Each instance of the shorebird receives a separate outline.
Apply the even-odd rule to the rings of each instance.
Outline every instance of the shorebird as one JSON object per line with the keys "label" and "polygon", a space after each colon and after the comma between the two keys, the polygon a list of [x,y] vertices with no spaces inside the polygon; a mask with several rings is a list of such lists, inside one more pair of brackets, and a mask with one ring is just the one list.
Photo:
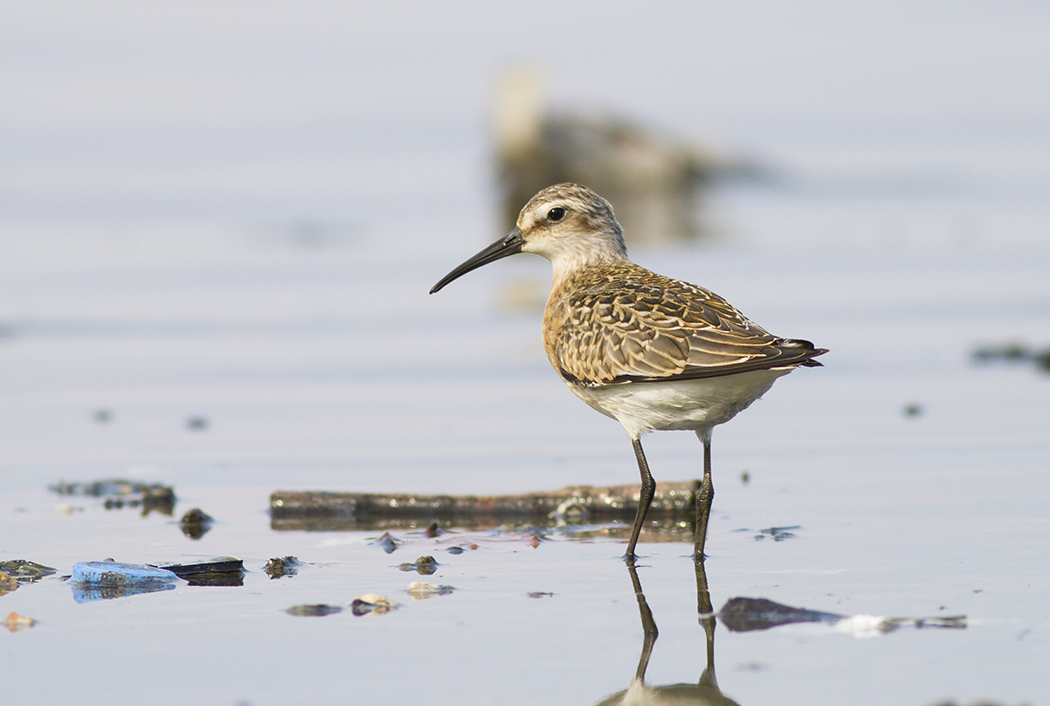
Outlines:
{"label": "shorebird", "polygon": [[533,66],[523,65],[504,74],[496,87],[492,125],[502,215],[509,230],[515,223],[522,204],[543,187],[558,182],[573,181],[586,184],[616,204],[617,218],[634,242],[661,243],[704,238],[710,234],[705,215],[712,186],[729,179],[768,180],[767,169],[759,164],[702,146],[626,116],[598,110],[567,110],[548,104],[545,75]]}
{"label": "shorebird", "polygon": [[628,260],[623,232],[608,201],[584,186],[565,182],[541,190],[523,207],[512,232],[456,267],[431,288],[431,295],[461,276],[488,263],[518,253],[533,253],[547,258],[553,266],[552,287],[543,317],[543,338],[548,359],[569,389],[594,409],[619,421],[631,440],[641,476],[639,501],[625,559],[633,564],[636,546],[656,485],[642,448],[640,436],[654,430],[694,430],[703,445],[704,475],[696,497],[695,559],[703,562],[707,526],[714,492],[711,475],[711,433],[714,426],[725,423],[764,394],[777,378],[801,366],[821,366],[814,358],[826,352],[808,341],[776,337],[754,324],[723,298],[706,289],[652,272]]}

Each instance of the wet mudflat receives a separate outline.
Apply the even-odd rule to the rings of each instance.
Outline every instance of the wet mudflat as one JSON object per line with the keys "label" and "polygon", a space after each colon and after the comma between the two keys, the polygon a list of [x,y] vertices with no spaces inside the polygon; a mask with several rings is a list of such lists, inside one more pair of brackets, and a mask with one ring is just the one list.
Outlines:
{"label": "wet mudflat", "polygon": [[[408,248],[399,230],[316,249],[240,231],[186,229],[175,242],[136,231],[132,249],[114,249],[107,234],[55,231],[36,234],[56,257],[3,265],[1,560],[28,559],[58,570],[0,597],[0,612],[30,617],[36,624],[0,637],[10,698],[141,702],[595,704],[629,688],[646,638],[619,522],[559,527],[545,522],[476,527],[450,525],[428,538],[425,523],[357,529],[286,529],[267,512],[274,491],[506,495],[636,480],[631,448],[617,425],[578,404],[548,369],[539,344],[537,312],[504,305],[505,287],[543,292],[546,264],[522,258],[435,297],[424,295],[432,280],[474,244],[459,231]],[[644,675],[647,686],[697,685],[708,663],[709,630],[718,689],[736,703],[1040,703],[1050,694],[1049,520],[1050,378],[1036,367],[972,359],[979,347],[1019,340],[1043,347],[1050,304],[1043,249],[961,246],[932,249],[753,248],[634,252],[643,265],[710,286],[774,331],[809,338],[831,349],[823,369],[797,371],[714,436],[715,501],[705,566],[715,612],[737,597],[757,598],[856,620],[795,623],[741,632],[697,619],[697,588],[686,531],[643,534],[637,579],[659,632]],[[65,578],[83,560],[172,565],[228,555],[244,560],[240,585],[175,585],[171,590],[79,602]],[[662,433],[646,445],[657,480],[686,481],[699,475],[701,448],[692,434]],[[51,491],[49,486],[124,478],[173,488],[175,503],[156,507]],[[196,539],[179,520],[195,508],[214,519]],[[685,703],[714,703],[708,677],[705,689],[679,688]],[[399,604],[390,611],[355,610],[355,600],[368,596]],[[295,572],[271,579],[267,562],[297,556]],[[902,619],[891,631],[862,616]]]}

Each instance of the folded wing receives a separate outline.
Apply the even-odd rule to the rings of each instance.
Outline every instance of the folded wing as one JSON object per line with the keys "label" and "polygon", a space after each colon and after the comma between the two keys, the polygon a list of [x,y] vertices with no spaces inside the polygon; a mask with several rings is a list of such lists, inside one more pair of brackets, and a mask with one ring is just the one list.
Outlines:
{"label": "folded wing", "polygon": [[665,277],[629,265],[613,279],[607,270],[594,282],[575,282],[564,299],[552,302],[547,313],[548,355],[565,380],[580,384],[607,384],[705,378],[773,368],[821,365],[812,359],[825,352],[807,341],[777,338],[746,318],[729,303],[709,290]]}

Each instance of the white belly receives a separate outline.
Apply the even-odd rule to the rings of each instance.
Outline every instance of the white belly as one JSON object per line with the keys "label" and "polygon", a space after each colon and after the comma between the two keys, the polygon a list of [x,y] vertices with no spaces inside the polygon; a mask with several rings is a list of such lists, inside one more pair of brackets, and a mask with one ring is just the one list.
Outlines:
{"label": "white belly", "polygon": [[587,387],[569,384],[569,388],[587,404],[610,417],[618,419],[632,439],[653,430],[687,430],[700,431],[728,421],[765,393],[777,378],[790,372],[789,368],[749,372],[717,377],[668,382],[625,383],[598,387]]}

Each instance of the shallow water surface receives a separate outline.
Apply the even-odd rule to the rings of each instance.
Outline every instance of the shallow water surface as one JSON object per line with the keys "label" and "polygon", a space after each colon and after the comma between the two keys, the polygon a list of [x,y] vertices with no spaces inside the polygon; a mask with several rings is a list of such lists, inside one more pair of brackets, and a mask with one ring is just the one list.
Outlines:
{"label": "shallow water surface", "polygon": [[[59,3],[7,3],[0,37],[0,560],[29,559],[58,572],[13,590],[0,576],[0,619],[15,613],[0,635],[1,692],[9,703],[404,704],[588,704],[628,702],[776,704],[1050,704],[1050,377],[1025,360],[974,360],[974,351],[1050,348],[1049,6],[1044,3],[673,3],[658,11],[634,2],[439,5],[435,3]],[[267,514],[273,491],[498,495],[637,482],[637,466],[621,428],[574,399],[548,367],[538,332],[550,265],[525,256],[491,264],[430,297],[426,291],[456,264],[503,234],[494,184],[492,102],[505,71],[526,64],[546,76],[546,110],[624,122],[758,168],[760,183],[720,185],[702,197],[707,240],[660,249],[627,232],[632,257],[643,266],[714,289],[769,331],[826,346],[823,368],[797,370],[713,436],[715,496],[705,563],[713,610],[743,596],[853,619],[737,632],[701,613],[687,526],[643,533],[637,576],[622,563],[624,525],[451,527],[433,539],[421,527],[286,529]],[[244,559],[241,585],[194,586],[82,603],[64,579],[79,561],[180,564],[220,555]],[[48,486],[119,478],[173,487],[175,506],[107,508],[103,498],[52,494]],[[657,481],[688,481],[700,475],[702,451],[693,433],[656,433],[644,442]],[[951,626],[870,630],[876,618],[966,618]],[[392,612],[357,616],[350,606],[367,594],[399,602]],[[199,539],[183,532],[178,520],[194,508],[215,519]],[[263,570],[271,557],[301,559],[296,574],[272,580]],[[427,555],[438,561],[433,575],[401,569]],[[321,617],[288,614],[291,607],[342,608]],[[415,582],[449,586],[424,599]]]}
{"label": "shallow water surface", "polygon": [[[36,619],[36,625],[0,639],[10,697],[121,702],[196,700],[211,703],[389,703],[596,704],[630,688],[632,699],[672,684],[685,703],[711,703],[708,630],[699,612],[689,542],[643,542],[637,579],[659,632],[641,684],[632,686],[646,634],[631,577],[622,561],[622,527],[449,529],[434,539],[411,527],[389,530],[400,544],[388,555],[376,541],[383,530],[284,531],[266,513],[272,491],[300,489],[432,493],[512,493],[634,481],[637,472],[623,431],[573,399],[550,372],[539,345],[537,312],[503,309],[500,292],[512,279],[543,292],[546,264],[523,258],[480,271],[435,298],[424,294],[454,255],[404,251],[393,238],[304,251],[293,245],[261,247],[245,234],[185,232],[175,258],[143,254],[131,267],[119,255],[52,232],[55,244],[84,248],[84,260],[4,272],[3,297],[34,303],[6,316],[0,346],[4,504],[0,509],[0,559],[29,558],[59,572],[0,597],[0,608]],[[1049,696],[1050,612],[1047,603],[1050,378],[1031,367],[972,363],[973,347],[1046,329],[1050,300],[1041,260],[1025,252],[942,251],[839,253],[773,250],[641,251],[636,258],[655,269],[710,285],[775,332],[812,339],[831,349],[824,368],[798,370],[714,436],[715,497],[706,564],[713,608],[741,595],[844,616],[923,618],[966,616],[964,629],[902,627],[886,634],[848,633],[827,624],[797,624],[734,634],[716,620],[709,646],[718,689],[735,703],[933,704],[943,699],[1035,704]],[[245,560],[242,586],[178,586],[171,590],[79,604],[63,579],[79,560],[174,563],[229,554]],[[114,477],[170,484],[178,497],[171,516],[48,491],[48,485]],[[685,480],[699,475],[701,448],[693,435],[662,433],[645,440],[658,480]],[[349,604],[366,593],[387,596],[401,607],[383,615],[354,616]],[[200,540],[183,535],[176,520],[193,507],[216,519]],[[288,555],[305,562],[295,575],[272,580],[261,570],[268,559]],[[289,616],[287,608],[318,603],[344,608],[324,617]],[[407,591],[418,580],[454,589],[420,601]],[[427,576],[400,567],[428,554],[439,563]],[[783,297],[783,272],[791,272],[791,297]]]}

